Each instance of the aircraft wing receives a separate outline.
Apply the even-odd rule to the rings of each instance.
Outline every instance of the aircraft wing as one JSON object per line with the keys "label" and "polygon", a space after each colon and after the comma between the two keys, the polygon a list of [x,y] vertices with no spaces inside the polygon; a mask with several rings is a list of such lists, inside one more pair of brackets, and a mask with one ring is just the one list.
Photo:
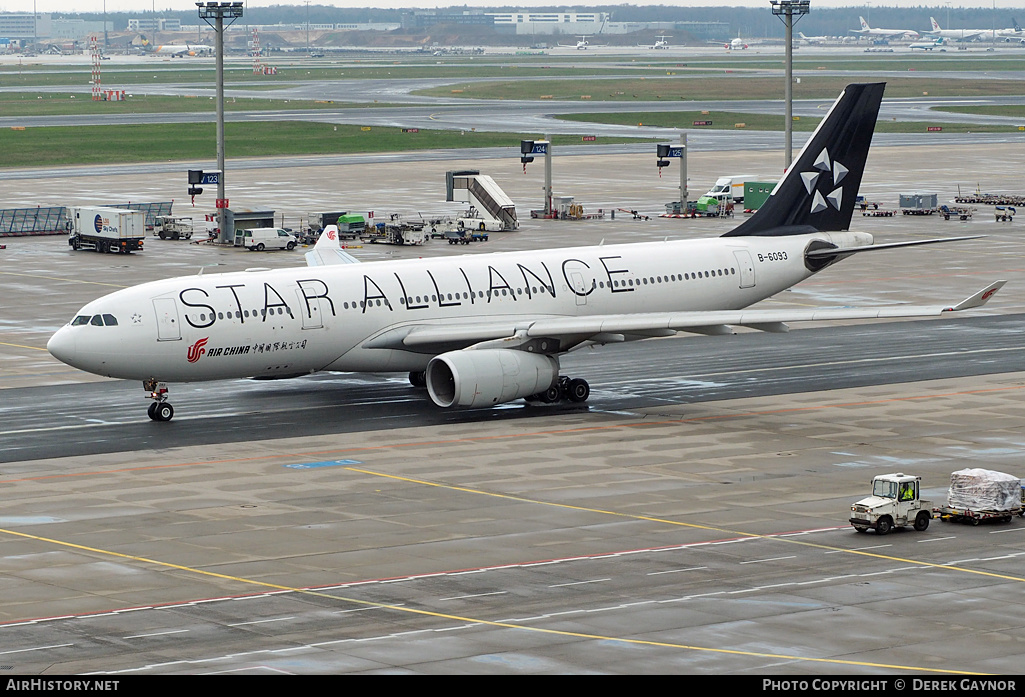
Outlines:
{"label": "aircraft wing", "polygon": [[365,348],[386,348],[428,353],[448,351],[473,346],[480,348],[508,347],[555,354],[564,352],[584,343],[613,343],[662,336],[671,336],[681,331],[709,335],[733,334],[733,326],[742,326],[768,332],[787,332],[787,322],[871,319],[887,319],[935,316],[982,306],[1007,282],[1000,279],[958,303],[929,305],[896,305],[859,308],[849,307],[806,309],[752,309],[586,316],[578,317],[504,318],[500,320],[460,324],[414,324],[393,328],[366,341]]}

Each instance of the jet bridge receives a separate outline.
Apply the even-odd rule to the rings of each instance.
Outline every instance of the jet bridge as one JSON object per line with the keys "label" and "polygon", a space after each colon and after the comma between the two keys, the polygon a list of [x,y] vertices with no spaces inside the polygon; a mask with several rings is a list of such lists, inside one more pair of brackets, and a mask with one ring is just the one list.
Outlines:
{"label": "jet bridge", "polygon": [[489,175],[481,175],[478,170],[447,171],[446,178],[446,201],[459,201],[469,204],[469,210],[465,216],[459,219],[461,226],[476,230],[514,230],[519,227],[514,203]]}

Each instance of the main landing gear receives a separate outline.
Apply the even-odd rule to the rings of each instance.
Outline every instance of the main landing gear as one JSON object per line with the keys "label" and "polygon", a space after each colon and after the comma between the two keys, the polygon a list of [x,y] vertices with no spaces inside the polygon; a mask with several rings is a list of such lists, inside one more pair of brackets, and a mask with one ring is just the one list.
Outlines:
{"label": "main landing gear", "polygon": [[166,401],[168,389],[165,383],[154,381],[144,381],[143,384],[145,390],[149,393],[148,397],[155,400],[148,408],[148,415],[151,420],[165,422],[169,421],[173,418],[174,410],[172,406]]}
{"label": "main landing gear", "polygon": [[588,384],[585,380],[578,378],[570,378],[566,376],[560,376],[557,383],[544,392],[529,395],[524,398],[528,403],[553,403],[564,401],[579,403],[585,402],[589,398],[590,389]]}

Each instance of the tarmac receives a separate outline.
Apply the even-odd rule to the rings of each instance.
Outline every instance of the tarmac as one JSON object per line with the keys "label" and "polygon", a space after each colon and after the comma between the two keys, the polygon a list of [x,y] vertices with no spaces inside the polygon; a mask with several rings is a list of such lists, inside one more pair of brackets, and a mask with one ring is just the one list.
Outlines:
{"label": "tarmac", "polygon": [[[868,387],[763,395],[752,364],[752,397],[613,412],[601,409],[544,416],[424,425],[407,418],[374,430],[291,438],[288,427],[251,430],[245,414],[208,414],[233,426],[219,443],[162,449],[158,430],[121,452],[7,462],[0,467],[0,660],[16,674],[371,673],[869,675],[1020,672],[1025,620],[1022,596],[1025,522],[966,527],[936,520],[926,532],[855,533],[847,523],[850,503],[867,494],[872,475],[895,471],[921,474],[926,496],[941,502],[952,471],[972,466],[1023,475],[1025,366],[1003,361],[991,374],[888,384],[885,367],[867,359],[853,369],[876,376]],[[0,417],[32,399],[39,385],[65,385],[72,406],[77,386],[99,380],[59,364],[42,350],[49,335],[89,300],[121,286],[173,275],[302,263],[294,251],[258,253],[155,239],[130,258],[71,251],[62,238],[7,238],[0,275]],[[722,234],[738,220],[675,220],[656,217],[678,195],[679,171],[656,171],[652,154],[556,158],[556,194],[570,194],[599,220],[531,220],[525,211],[541,206],[542,165],[523,170],[517,157],[471,161],[517,201],[522,228],[464,248],[435,241],[419,247],[366,246],[351,253],[372,260]],[[769,301],[794,306],[958,300],[999,277],[1009,282],[981,314],[1025,313],[1025,271],[1019,221],[1000,223],[981,205],[969,221],[914,216],[856,217],[852,228],[874,233],[880,242],[984,233],[985,239],[858,256]],[[228,179],[233,206],[277,209],[286,226],[299,226],[310,212],[347,209],[426,216],[460,209],[444,199],[444,172],[467,164],[454,161],[237,170]],[[948,202],[960,189],[1015,193],[1025,146],[887,147],[872,150],[861,194],[895,209],[899,193],[932,191]],[[175,199],[175,214],[186,213],[184,165],[180,177],[138,172],[94,178],[0,181],[3,207]],[[690,157],[691,196],[732,172],[780,173],[782,153],[726,150]],[[76,440],[78,432],[118,437],[119,425],[82,419],[38,428],[38,437]],[[638,221],[619,207],[649,214]],[[309,408],[303,419],[329,418]],[[649,378],[665,379],[655,361]]]}

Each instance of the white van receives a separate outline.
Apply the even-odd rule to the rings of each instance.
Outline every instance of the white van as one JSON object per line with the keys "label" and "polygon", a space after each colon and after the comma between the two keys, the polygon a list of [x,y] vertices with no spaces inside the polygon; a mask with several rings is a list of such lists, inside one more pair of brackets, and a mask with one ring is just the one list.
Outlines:
{"label": "white van", "polygon": [[277,228],[254,228],[242,230],[242,245],[250,250],[262,251],[266,249],[282,249],[293,250],[297,245],[297,238],[286,230]]}

